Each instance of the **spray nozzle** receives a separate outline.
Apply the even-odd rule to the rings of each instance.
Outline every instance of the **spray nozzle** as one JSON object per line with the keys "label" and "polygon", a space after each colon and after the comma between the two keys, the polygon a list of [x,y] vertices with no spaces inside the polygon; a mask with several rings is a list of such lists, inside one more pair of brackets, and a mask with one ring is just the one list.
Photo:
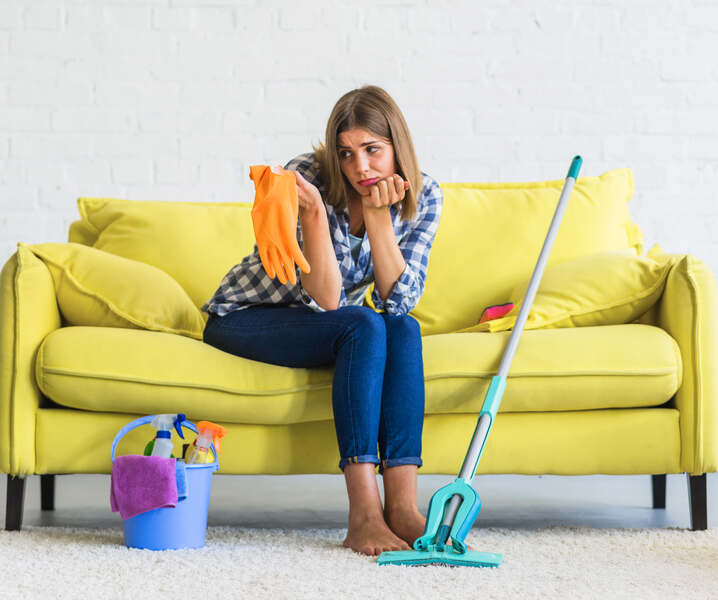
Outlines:
{"label": "spray nozzle", "polygon": [[152,419],[151,424],[154,427],[159,431],[165,431],[170,432],[173,426],[174,426],[180,438],[185,439],[182,430],[182,423],[187,421],[186,414],[165,414],[157,415]]}
{"label": "spray nozzle", "polygon": [[198,435],[198,439],[205,442],[207,448],[211,441],[218,453],[221,451],[221,438],[226,435],[226,430],[224,427],[208,421],[201,421],[197,423]]}

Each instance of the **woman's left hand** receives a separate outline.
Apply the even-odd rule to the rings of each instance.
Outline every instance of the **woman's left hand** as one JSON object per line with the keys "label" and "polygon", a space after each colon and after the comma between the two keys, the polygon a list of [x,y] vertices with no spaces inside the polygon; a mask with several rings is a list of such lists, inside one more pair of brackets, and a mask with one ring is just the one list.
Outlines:
{"label": "woman's left hand", "polygon": [[410,186],[409,181],[405,181],[400,175],[395,174],[387,178],[383,179],[372,185],[369,188],[370,193],[362,197],[362,204],[363,208],[378,209],[383,209],[403,200],[406,192]]}

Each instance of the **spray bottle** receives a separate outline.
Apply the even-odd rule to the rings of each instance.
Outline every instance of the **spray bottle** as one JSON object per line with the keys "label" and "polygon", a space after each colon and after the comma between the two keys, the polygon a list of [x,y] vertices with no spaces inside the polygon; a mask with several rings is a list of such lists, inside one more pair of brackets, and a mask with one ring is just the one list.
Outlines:
{"label": "spray bottle", "polygon": [[150,424],[157,429],[156,437],[146,445],[144,455],[159,456],[165,458],[173,457],[172,453],[173,445],[171,439],[171,430],[173,425],[181,438],[184,439],[181,423],[186,420],[185,414],[161,414],[154,417]]}
{"label": "spray bottle", "polygon": [[220,446],[222,437],[226,436],[226,428],[208,421],[200,421],[197,425],[198,435],[189,451],[189,459],[186,464],[204,463],[209,462],[209,448],[212,443],[218,454],[221,450]]}

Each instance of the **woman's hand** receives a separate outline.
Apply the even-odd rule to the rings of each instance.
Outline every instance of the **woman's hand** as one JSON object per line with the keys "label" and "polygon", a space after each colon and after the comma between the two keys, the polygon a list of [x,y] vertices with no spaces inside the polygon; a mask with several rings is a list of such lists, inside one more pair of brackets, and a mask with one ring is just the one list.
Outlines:
{"label": "woman's hand", "polygon": [[370,209],[383,209],[403,200],[406,192],[410,186],[409,181],[404,181],[400,175],[395,174],[387,178],[381,180],[376,183],[369,186],[369,194],[362,197],[362,207]]}
{"label": "woman's hand", "polygon": [[276,167],[283,172],[290,172],[294,174],[297,184],[297,192],[299,215],[300,219],[305,214],[310,214],[324,205],[318,188],[306,180],[298,171],[286,170],[281,167]]}

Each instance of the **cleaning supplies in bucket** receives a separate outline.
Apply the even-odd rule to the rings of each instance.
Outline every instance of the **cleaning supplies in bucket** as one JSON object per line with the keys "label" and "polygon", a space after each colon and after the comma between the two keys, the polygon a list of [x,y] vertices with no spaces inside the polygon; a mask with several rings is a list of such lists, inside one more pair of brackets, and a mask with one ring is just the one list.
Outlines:
{"label": "cleaning supplies in bucket", "polygon": [[[214,461],[206,464],[185,465],[182,460],[152,456],[131,455],[115,457],[116,448],[123,436],[133,429],[152,422],[155,416],[140,417],[122,428],[115,437],[111,451],[113,467],[113,477],[111,485],[111,504],[117,507],[123,517],[125,546],[136,548],[159,550],[204,547],[212,477],[213,472],[218,470],[217,454],[213,445]],[[164,504],[136,513],[137,508],[145,508],[150,501],[144,497],[153,498],[153,502]],[[186,420],[180,420],[181,426],[198,433],[197,426]],[[125,519],[132,511],[136,514]],[[128,510],[123,515],[123,507]],[[151,479],[152,472],[156,477]]]}
{"label": "cleaning supplies in bucket", "polygon": [[192,445],[187,460],[187,464],[199,464],[209,462],[209,448],[213,443],[217,453],[221,452],[221,440],[226,434],[226,428],[208,421],[200,421],[197,425],[199,433]]}

